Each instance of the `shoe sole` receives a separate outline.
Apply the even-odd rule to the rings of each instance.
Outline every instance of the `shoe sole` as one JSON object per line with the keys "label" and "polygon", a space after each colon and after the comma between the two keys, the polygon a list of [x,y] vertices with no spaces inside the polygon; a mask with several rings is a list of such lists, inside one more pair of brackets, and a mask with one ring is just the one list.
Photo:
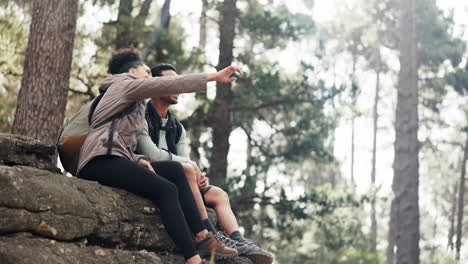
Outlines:
{"label": "shoe sole", "polygon": [[273,258],[270,256],[265,254],[259,253],[253,253],[246,255],[242,255],[242,257],[246,257],[247,258],[253,262],[253,264],[270,264],[273,262]]}

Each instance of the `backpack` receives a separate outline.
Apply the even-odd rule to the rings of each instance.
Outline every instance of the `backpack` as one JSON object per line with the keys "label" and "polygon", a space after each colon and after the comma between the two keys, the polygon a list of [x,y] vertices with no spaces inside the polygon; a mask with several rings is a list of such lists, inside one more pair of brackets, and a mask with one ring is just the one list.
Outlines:
{"label": "backpack", "polygon": [[[56,144],[60,160],[65,170],[75,176],[77,171],[78,164],[81,148],[88,135],[92,130],[101,126],[109,122],[113,122],[131,113],[136,107],[136,102],[128,106],[124,110],[109,117],[93,127],[90,126],[91,121],[94,111],[105,93],[102,93],[82,107],[72,118],[65,123],[57,139]],[[109,135],[108,153],[111,152],[113,136],[113,129]]]}

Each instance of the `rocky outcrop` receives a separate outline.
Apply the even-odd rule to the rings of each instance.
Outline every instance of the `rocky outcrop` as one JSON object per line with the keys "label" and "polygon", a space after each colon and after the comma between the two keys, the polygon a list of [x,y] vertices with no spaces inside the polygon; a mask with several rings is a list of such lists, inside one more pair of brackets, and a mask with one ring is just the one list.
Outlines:
{"label": "rocky outcrop", "polygon": [[41,142],[27,137],[16,135],[0,133],[0,164],[12,166],[15,165],[25,165],[55,172],[60,172],[60,171],[55,164],[55,147],[42,144]]}
{"label": "rocky outcrop", "polygon": [[109,249],[96,246],[89,246],[81,242],[72,242],[66,243],[53,240],[36,237],[29,234],[19,234],[15,236],[4,236],[0,237],[0,260],[2,264],[13,264],[24,263],[47,264],[79,263],[96,264],[108,263],[119,264],[126,264],[130,263],[141,264],[148,264],[146,263],[159,264],[165,263],[156,254],[145,250],[137,251],[132,251],[116,249]]}
{"label": "rocky outcrop", "polygon": [[[63,176],[52,164],[53,153],[50,148],[32,140],[10,135],[0,134],[0,174],[0,263],[32,263],[36,264],[65,263],[97,263],[102,264],[113,263],[184,263],[183,258],[176,254],[177,249],[164,228],[157,207],[147,200],[122,190],[106,187],[94,182]],[[220,260],[216,263],[252,263],[248,260],[240,258]],[[215,218],[214,212],[210,210],[210,216]]]}

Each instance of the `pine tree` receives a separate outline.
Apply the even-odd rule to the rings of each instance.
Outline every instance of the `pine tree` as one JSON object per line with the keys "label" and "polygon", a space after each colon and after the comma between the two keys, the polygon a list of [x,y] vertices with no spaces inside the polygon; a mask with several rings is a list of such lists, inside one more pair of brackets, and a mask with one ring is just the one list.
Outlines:
{"label": "pine tree", "polygon": [[54,142],[63,123],[69,85],[72,56],[76,25],[78,3],[74,0],[35,0],[33,6],[32,13],[32,19],[21,85],[12,132],[18,134],[29,136],[50,144]]}

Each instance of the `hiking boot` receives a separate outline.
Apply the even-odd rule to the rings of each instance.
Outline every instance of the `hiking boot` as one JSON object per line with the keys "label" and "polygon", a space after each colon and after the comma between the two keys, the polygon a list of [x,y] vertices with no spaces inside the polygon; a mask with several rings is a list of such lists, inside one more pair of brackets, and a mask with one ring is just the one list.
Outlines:
{"label": "hiking boot", "polygon": [[231,238],[225,233],[221,231],[219,231],[216,233],[216,237],[218,237],[226,246],[237,250],[239,255],[243,254],[248,250],[249,246],[249,244],[244,242],[238,241]]}
{"label": "hiking boot", "polygon": [[234,257],[238,255],[238,251],[235,249],[228,247],[226,247],[224,243],[219,240],[221,239],[216,238],[212,233],[208,232],[208,233],[204,239],[198,242],[196,242],[196,248],[198,252],[201,257],[205,257],[210,256],[212,251],[214,251],[215,256],[224,258],[225,257]]}
{"label": "hiking boot", "polygon": [[242,256],[247,258],[253,262],[253,264],[271,264],[273,261],[273,255],[270,253],[262,249],[256,245],[251,241],[246,239],[241,239],[243,240],[234,240],[240,243],[243,243],[248,246],[246,248],[241,255]]}

